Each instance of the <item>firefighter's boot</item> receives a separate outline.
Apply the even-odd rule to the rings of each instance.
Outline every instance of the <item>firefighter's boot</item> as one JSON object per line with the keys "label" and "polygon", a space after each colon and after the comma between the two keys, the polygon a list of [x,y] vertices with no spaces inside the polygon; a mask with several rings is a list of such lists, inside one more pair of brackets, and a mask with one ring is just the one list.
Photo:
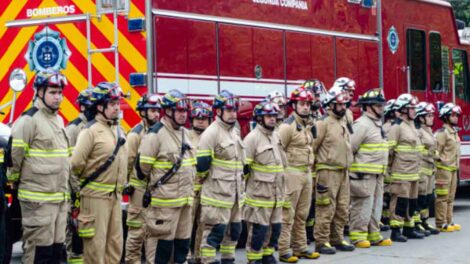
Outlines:
{"label": "firefighter's boot", "polygon": [[407,242],[407,238],[401,234],[401,232],[400,228],[392,228],[391,236],[391,240],[395,242]]}
{"label": "firefighter's boot", "polygon": [[403,230],[403,235],[407,237],[409,239],[422,239],[426,236],[424,234],[416,232],[414,228],[412,227],[404,227]]}

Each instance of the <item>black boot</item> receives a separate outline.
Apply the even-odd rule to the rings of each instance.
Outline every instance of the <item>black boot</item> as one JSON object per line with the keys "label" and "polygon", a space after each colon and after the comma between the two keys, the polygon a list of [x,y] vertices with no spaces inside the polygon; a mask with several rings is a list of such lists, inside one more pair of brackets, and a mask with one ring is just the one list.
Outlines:
{"label": "black boot", "polygon": [[247,263],[249,264],[262,264],[262,260],[252,260]]}
{"label": "black boot", "polygon": [[416,232],[414,228],[410,227],[404,227],[403,230],[403,235],[407,237],[409,239],[423,239],[425,236],[426,235]]}
{"label": "black boot", "polygon": [[431,235],[430,231],[426,230],[421,224],[422,223],[417,223],[419,224],[415,224],[415,231],[422,234],[426,237]]}
{"label": "black boot", "polygon": [[426,220],[422,220],[422,225],[424,229],[429,231],[431,233],[429,234],[436,235],[440,233],[440,231],[439,230],[433,227],[426,222]]}
{"label": "black boot", "polygon": [[35,247],[35,251],[34,264],[45,264],[54,263],[53,256],[53,246],[51,245],[49,246],[37,246]]}
{"label": "black boot", "polygon": [[175,239],[174,242],[174,252],[173,256],[175,264],[176,263],[184,263],[186,262],[186,258],[189,252],[190,243],[190,239]]}
{"label": "black boot", "polygon": [[235,259],[231,258],[232,259],[221,259],[221,264],[235,264]]}
{"label": "black boot", "polygon": [[53,261],[51,264],[60,264],[62,259],[63,259],[64,244],[62,243],[56,243],[52,245],[53,253],[53,257],[52,255]]}
{"label": "black boot", "polygon": [[306,228],[307,240],[307,244],[310,245],[310,243],[314,242],[313,230],[313,226],[307,226]]}
{"label": "black boot", "polygon": [[263,256],[262,259],[262,264],[277,264],[277,262],[276,258],[272,255],[267,255],[269,256]]}
{"label": "black boot", "polygon": [[400,228],[392,228],[391,236],[391,240],[395,242],[407,242],[407,238],[401,234]]}

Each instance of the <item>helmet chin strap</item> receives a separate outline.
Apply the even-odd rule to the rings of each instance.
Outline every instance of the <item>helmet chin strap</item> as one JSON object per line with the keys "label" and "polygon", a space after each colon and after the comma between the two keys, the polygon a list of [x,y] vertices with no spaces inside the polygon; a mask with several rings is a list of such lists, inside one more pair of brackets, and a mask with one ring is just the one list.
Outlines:
{"label": "helmet chin strap", "polygon": [[165,115],[168,117],[170,117],[173,122],[178,128],[182,126],[183,125],[181,125],[176,122],[175,115],[175,110],[173,109],[171,109],[172,113],[171,115],[168,115],[166,111],[165,110]]}
{"label": "helmet chin strap", "polygon": [[223,117],[224,111],[223,107],[221,110],[221,114],[217,116],[223,121],[223,122],[231,126],[234,126],[236,122],[227,122]]}
{"label": "helmet chin strap", "polygon": [[39,93],[38,96],[46,107],[53,112],[59,111],[58,110],[58,108],[53,108],[47,104],[45,100],[45,96],[47,89],[47,87],[45,87],[43,91],[44,91],[43,94],[42,98],[41,96],[40,98]]}
{"label": "helmet chin strap", "polygon": [[146,121],[149,127],[153,126],[157,121],[151,120],[148,118],[148,109],[146,109],[144,113],[145,113],[143,117]]}
{"label": "helmet chin strap", "polygon": [[336,107],[336,103],[334,103],[332,108],[333,113],[339,117],[344,117],[346,113],[346,110],[338,111],[337,111]]}
{"label": "helmet chin strap", "polygon": [[264,123],[264,118],[262,117],[258,117],[257,119],[258,123],[259,123],[266,129],[270,131],[272,131],[276,128],[274,126],[270,126],[266,125],[265,121]]}
{"label": "helmet chin strap", "polygon": [[371,108],[374,113],[378,119],[381,119],[383,116],[383,114],[379,114],[371,104],[370,106]]}

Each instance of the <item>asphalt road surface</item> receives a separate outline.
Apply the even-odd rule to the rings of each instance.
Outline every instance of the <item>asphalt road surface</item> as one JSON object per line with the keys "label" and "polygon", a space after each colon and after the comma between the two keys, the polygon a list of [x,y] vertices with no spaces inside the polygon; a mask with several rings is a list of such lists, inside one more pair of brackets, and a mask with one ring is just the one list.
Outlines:
{"label": "asphalt road surface", "polygon": [[[462,230],[458,232],[448,233],[442,233],[436,236],[432,236],[428,237],[423,240],[410,240],[406,243],[395,243],[390,247],[374,247],[367,249],[357,249],[353,252],[339,252],[334,255],[322,255],[318,260],[301,260],[297,263],[325,263],[350,264],[354,263],[367,264],[436,264],[440,263],[445,264],[470,264],[470,187],[466,187],[459,189],[454,210],[454,222],[462,225]],[[21,243],[16,243],[14,250],[14,258],[12,263],[21,263]],[[237,264],[247,263],[244,250],[239,249],[236,254]],[[389,232],[384,232],[382,236],[389,237]],[[430,222],[434,224],[434,218]]]}

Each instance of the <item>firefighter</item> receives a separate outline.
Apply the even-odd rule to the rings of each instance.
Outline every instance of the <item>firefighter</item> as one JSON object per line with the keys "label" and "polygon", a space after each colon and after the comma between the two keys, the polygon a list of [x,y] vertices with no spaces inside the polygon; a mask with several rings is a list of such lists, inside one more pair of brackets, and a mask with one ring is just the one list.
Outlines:
{"label": "firefighter", "polygon": [[145,244],[145,258],[147,263],[154,263],[155,256],[156,240],[150,238],[146,239],[147,230],[145,225],[144,216],[145,213],[142,205],[143,197],[147,184],[146,180],[141,180],[137,177],[134,164],[135,164],[140,144],[144,135],[146,135],[149,129],[159,121],[161,106],[161,97],[155,94],[144,94],[137,103],[136,109],[141,118],[141,122],[134,126],[127,136],[128,154],[128,170],[127,179],[129,184],[126,187],[124,193],[129,195],[129,204],[127,210],[127,218],[126,223],[128,230],[125,248],[125,259],[126,263],[141,263],[142,246]]}
{"label": "firefighter", "polygon": [[[79,208],[79,204],[74,204],[75,201],[78,201],[77,195],[79,194],[80,184],[77,176],[72,174],[69,179],[71,191],[71,209],[68,214],[67,221],[66,247],[67,251],[67,261],[70,263],[83,263],[82,254],[83,249],[81,241],[79,241],[78,234],[76,231],[77,225],[77,219]],[[71,150],[75,147],[79,133],[88,122],[94,119],[95,115],[90,98],[93,88],[87,88],[79,93],[76,101],[79,106],[80,112],[79,116],[68,124],[65,129],[69,139]]]}
{"label": "firefighter", "polygon": [[[189,136],[191,144],[196,147],[198,146],[201,135],[207,128],[211,124],[213,116],[212,110],[210,105],[201,101],[192,102],[192,107],[190,115],[191,126],[192,128],[189,132]],[[189,263],[200,263],[200,254],[199,254],[202,237],[202,231],[201,224],[199,220],[201,208],[200,203],[200,192],[202,187],[203,177],[198,177],[200,176],[197,172],[194,187],[194,199],[192,215],[193,230],[192,241],[192,250],[189,254]]]}
{"label": "firefighter", "polygon": [[[317,79],[311,79],[313,80],[308,80],[304,82],[303,87],[311,92],[313,96],[313,101],[311,107],[311,115],[313,120],[310,122],[316,122],[322,115],[322,111],[321,102],[320,98],[326,94],[326,89],[321,81]],[[308,244],[314,241],[314,235],[315,211],[315,186],[316,185],[312,184],[312,196],[309,213],[306,223],[306,231]],[[312,167],[312,182],[315,182],[316,176],[316,171]]]}
{"label": "firefighter", "polygon": [[[388,158],[387,170],[386,170],[384,178],[384,188],[383,207],[381,223],[381,231],[388,231],[390,228],[390,211],[389,209],[391,196],[390,191],[391,176],[390,173],[391,163],[392,159]],[[391,99],[386,102],[384,109],[384,120],[383,131],[386,137],[388,137],[388,133],[391,127],[395,121],[397,114],[395,108],[395,99]]]}
{"label": "firefighter", "polygon": [[316,156],[315,164],[315,168],[317,172],[316,185],[316,221],[314,229],[317,250],[322,254],[335,254],[336,250],[345,251],[352,251],[356,248],[344,240],[343,233],[344,228],[348,220],[349,213],[348,211],[350,195],[349,188],[349,179],[347,171],[352,161],[352,155],[349,130],[346,125],[346,116],[347,104],[350,99],[348,93],[333,87],[332,87],[325,97],[323,104],[324,107],[328,107],[327,114],[322,119],[317,122],[317,136],[313,143],[313,149]]}
{"label": "firefighter", "polygon": [[192,226],[191,221],[191,210],[193,202],[193,183],[196,171],[195,166],[196,162],[195,149],[190,144],[188,131],[184,127],[188,117],[189,103],[185,95],[177,90],[171,90],[162,97],[163,116],[160,122],[151,128],[147,136],[143,138],[140,148],[139,169],[138,176],[149,180],[145,196],[151,197],[144,206],[151,205],[146,213],[146,224],[151,237],[157,239],[155,258],[155,263],[159,264],[174,263],[185,263],[189,251]]}
{"label": "firefighter", "polygon": [[286,96],[282,92],[274,91],[269,94],[266,98],[266,100],[270,101],[278,105],[279,109],[278,117],[277,119],[278,121],[277,126],[279,126],[285,119],[287,115],[288,111],[288,104]]}
{"label": "firefighter", "polygon": [[245,161],[245,147],[239,135],[239,131],[235,127],[239,103],[239,99],[229,91],[223,90],[213,100],[213,110],[217,118],[204,132],[201,136],[198,147],[197,172],[205,178],[201,191],[201,216],[200,220],[203,230],[203,234],[200,252],[202,263],[219,263],[215,260],[216,250],[220,245],[221,263],[230,264],[235,262],[235,247],[242,231],[241,218],[241,209],[244,197],[243,168]]}
{"label": "firefighter", "polygon": [[284,172],[285,158],[280,139],[275,131],[279,109],[278,105],[269,101],[263,101],[256,106],[253,113],[253,117],[257,123],[257,127],[245,137],[244,142],[246,146],[246,157],[249,170],[246,176],[246,193],[245,204],[243,213],[244,219],[247,223],[248,236],[246,249],[249,263],[257,263],[270,264],[277,263],[273,254],[279,238],[281,230],[283,198],[284,188]]}
{"label": "firefighter", "polygon": [[350,100],[347,104],[346,117],[345,121],[350,132],[352,134],[353,130],[352,129],[352,124],[354,120],[353,112],[350,110],[351,106],[353,106],[353,100],[356,88],[356,84],[355,81],[347,77],[339,77],[335,82],[333,86],[336,89],[341,88],[344,92],[348,93]]}
{"label": "firefighter", "polygon": [[57,114],[63,98],[63,90],[67,83],[66,77],[57,71],[49,69],[36,75],[33,86],[35,93],[34,106],[25,112],[13,125],[11,140],[11,166],[9,170],[9,180],[19,183],[18,192],[21,208],[23,231],[23,263],[59,263],[64,244],[68,206],[70,197],[68,183],[70,171],[70,160],[69,143],[65,131],[63,119]]}
{"label": "firefighter", "polygon": [[121,88],[113,83],[105,82],[100,82],[93,90],[90,98],[93,103],[93,107],[96,112],[96,117],[85,126],[78,136],[77,143],[72,155],[71,165],[74,172],[80,179],[80,212],[78,216],[79,225],[78,232],[83,241],[83,263],[117,263],[121,260],[123,240],[121,206],[122,191],[126,180],[127,170],[127,146],[124,132],[118,123],[120,111],[120,101],[123,96]]}
{"label": "firefighter", "polygon": [[279,258],[281,262],[293,263],[297,262],[299,258],[314,259],[319,258],[319,253],[309,250],[307,245],[306,230],[306,222],[308,215],[311,201],[312,191],[312,182],[311,171],[314,161],[314,157],[312,147],[313,136],[312,130],[314,130],[310,116],[310,111],[313,98],[312,94],[301,86],[292,92],[289,103],[294,111],[284,122],[279,128],[279,133],[284,150],[287,156],[287,165],[285,173],[286,186],[285,193],[285,202],[283,208],[282,226],[281,235],[279,239]]}
{"label": "firefighter", "polygon": [[5,191],[7,182],[5,162],[5,150],[7,149],[8,141],[2,137],[0,137],[0,263],[5,260],[6,240],[6,230],[5,228],[6,220],[7,202],[5,198]]}
{"label": "firefighter", "polygon": [[436,141],[433,135],[432,128],[434,124],[434,119],[435,107],[430,103],[424,102],[420,102],[417,106],[416,112],[415,125],[418,130],[422,144],[422,149],[421,149],[423,158],[421,163],[418,198],[418,207],[414,217],[416,231],[423,233],[427,236],[431,234],[435,235],[439,234],[439,231],[426,222],[429,217],[429,212],[430,204],[434,195],[435,178],[434,173],[435,169],[436,149]]}
{"label": "firefighter", "polygon": [[352,243],[358,248],[368,248],[372,245],[381,246],[390,246],[393,242],[389,239],[384,239],[380,232],[380,219],[382,210],[383,194],[383,178],[387,168],[388,156],[388,143],[383,132],[382,124],[383,111],[385,100],[380,89],[374,89],[366,92],[359,99],[357,105],[362,107],[362,116],[357,120],[353,124],[354,133],[351,137],[351,146],[354,157],[350,170],[350,190],[351,194],[350,219],[350,229],[349,233]]}
{"label": "firefighter", "polygon": [[442,128],[436,132],[438,159],[436,165],[437,169],[436,174],[436,195],[435,208],[436,226],[443,232],[461,231],[461,225],[453,223],[453,205],[457,186],[459,165],[460,161],[460,140],[457,128],[458,124],[458,120],[462,112],[460,107],[452,103],[446,103],[439,111],[439,117],[444,123]]}
{"label": "firefighter", "polygon": [[[391,192],[390,211],[391,212],[390,225],[392,229],[391,240],[398,242],[406,242],[407,238],[416,239],[423,239],[424,235],[415,231],[414,226],[414,222],[412,217],[417,207],[418,185],[421,155],[420,150],[421,142],[413,121],[415,117],[418,102],[416,98],[409,94],[402,94],[397,99],[395,103],[396,109],[399,113],[399,116],[388,132],[388,138],[390,150],[391,166],[390,172],[392,181],[390,187]],[[400,231],[403,226],[403,233]]]}

